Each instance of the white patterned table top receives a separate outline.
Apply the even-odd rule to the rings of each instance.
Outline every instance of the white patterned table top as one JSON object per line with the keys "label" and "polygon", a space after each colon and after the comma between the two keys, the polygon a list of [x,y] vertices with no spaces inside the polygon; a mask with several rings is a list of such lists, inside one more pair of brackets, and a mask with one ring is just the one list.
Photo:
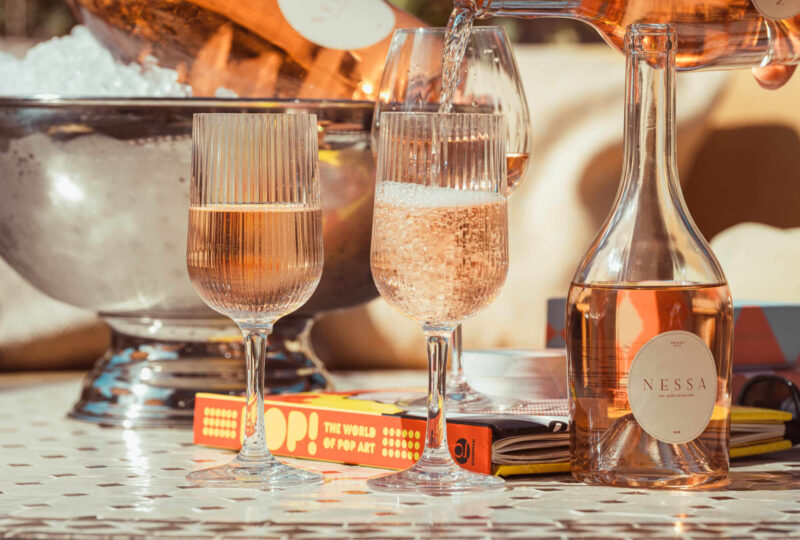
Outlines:
{"label": "white patterned table top", "polygon": [[[380,494],[369,492],[364,479],[385,471],[293,459],[293,464],[324,472],[327,479],[323,486],[272,494],[255,490],[197,488],[186,484],[186,472],[230,460],[233,453],[191,445],[191,432],[180,430],[128,430],[105,428],[64,418],[79,392],[79,374],[46,374],[31,376],[0,375],[0,537],[90,538],[101,537],[125,538],[163,536],[191,538],[446,538],[531,537],[696,538],[743,537],[774,538],[800,534],[800,449],[735,463],[726,490],[697,492],[653,491],[592,487],[574,483],[568,475],[511,478],[505,492],[443,497]],[[340,388],[385,386],[386,373],[339,375]],[[392,381],[402,385],[410,378],[392,375]],[[422,376],[414,373],[413,380],[421,383]]]}

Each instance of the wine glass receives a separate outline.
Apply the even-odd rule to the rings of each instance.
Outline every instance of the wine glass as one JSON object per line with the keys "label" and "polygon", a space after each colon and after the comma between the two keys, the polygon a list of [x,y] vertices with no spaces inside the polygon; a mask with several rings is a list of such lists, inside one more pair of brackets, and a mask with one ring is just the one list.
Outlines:
{"label": "wine glass", "polygon": [[195,290],[210,307],[234,320],[244,335],[246,355],[246,377],[245,438],[239,455],[228,464],[191,473],[186,477],[191,483],[208,487],[251,487],[274,490],[323,482],[321,475],[281,464],[270,453],[265,436],[263,399],[267,338],[278,319],[302,306],[315,290],[322,274],[323,256],[316,116],[307,114],[195,114],[193,124],[193,148],[187,255],[188,272]]}
{"label": "wine glass", "polygon": [[411,469],[368,480],[369,487],[380,491],[438,494],[503,489],[502,478],[467,471],[456,464],[448,450],[445,421],[446,368],[452,333],[458,324],[488,306],[498,294],[506,278],[508,262],[508,242],[507,203],[505,195],[505,133],[502,116],[486,114],[453,114],[385,112],[380,129],[371,251],[371,269],[378,291],[387,303],[399,312],[421,324],[427,339],[429,370],[426,441],[422,455]]}
{"label": "wine glass", "polygon": [[[456,112],[475,112],[503,114],[507,146],[507,194],[511,193],[519,184],[527,168],[531,144],[529,110],[516,63],[508,37],[503,27],[472,27],[458,76],[459,82],[453,95],[452,110]],[[396,30],[392,38],[373,116],[372,137],[373,149],[377,149],[381,115],[384,111],[439,112],[442,89],[442,64],[446,28],[406,28]],[[461,328],[459,324],[454,335],[451,367],[448,379],[448,406],[451,411],[470,413],[504,409],[516,405],[514,401],[495,399],[473,389],[464,378],[461,354]],[[410,408],[425,407],[425,398],[400,401],[399,405]]]}

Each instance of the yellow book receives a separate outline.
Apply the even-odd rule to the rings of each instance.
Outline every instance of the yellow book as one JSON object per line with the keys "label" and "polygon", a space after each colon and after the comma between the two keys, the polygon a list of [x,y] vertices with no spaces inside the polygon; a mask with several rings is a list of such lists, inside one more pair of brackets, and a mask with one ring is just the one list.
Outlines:
{"label": "yellow book", "polygon": [[[792,414],[784,411],[738,406],[733,406],[731,412],[731,443],[730,454],[731,458],[740,458],[784,450],[792,448],[792,442],[786,438],[786,423],[792,419]],[[568,440],[557,441],[550,439],[549,444],[533,442],[539,437],[523,436],[495,442],[493,450],[494,474],[505,476],[531,474],[549,474],[570,472]],[[714,414],[725,414],[721,409]]]}
{"label": "yellow book", "polygon": [[738,424],[751,423],[755,424],[766,423],[784,423],[792,419],[792,414],[788,412],[784,411],[734,405],[731,411],[731,420],[732,424]]}

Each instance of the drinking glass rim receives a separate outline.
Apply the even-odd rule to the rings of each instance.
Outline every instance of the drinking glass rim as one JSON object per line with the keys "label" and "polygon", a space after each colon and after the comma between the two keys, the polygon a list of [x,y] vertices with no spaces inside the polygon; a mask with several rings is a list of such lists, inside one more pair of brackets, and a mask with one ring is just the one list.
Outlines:
{"label": "drinking glass rim", "polygon": [[278,113],[272,112],[267,112],[263,113],[259,112],[201,112],[192,114],[193,119],[202,118],[224,118],[228,119],[233,118],[240,118],[255,119],[259,118],[274,119],[290,117],[297,117],[305,119],[312,119],[315,123],[317,119],[316,113],[300,112],[282,112]]}
{"label": "drinking glass rim", "polygon": [[[395,29],[393,34],[445,34],[448,28],[446,27],[405,27]],[[473,26],[470,33],[488,33],[499,32],[505,34],[507,34],[505,27],[497,25],[485,26]]]}
{"label": "drinking glass rim", "polygon": [[493,118],[502,119],[507,115],[500,113],[484,113],[462,112],[442,112],[420,111],[385,111],[381,112],[381,119],[386,116],[423,117],[460,118],[470,117],[474,118]]}

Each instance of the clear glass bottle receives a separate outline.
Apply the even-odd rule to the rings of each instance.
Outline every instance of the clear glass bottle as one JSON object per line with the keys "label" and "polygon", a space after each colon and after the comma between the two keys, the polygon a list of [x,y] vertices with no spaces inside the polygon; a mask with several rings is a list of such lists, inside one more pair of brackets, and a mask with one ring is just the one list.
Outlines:
{"label": "clear glass bottle", "polygon": [[725,276],[712,252],[691,219],[682,196],[676,166],[674,84],[676,35],[672,25],[639,24],[630,26],[625,39],[627,58],[624,165],[621,184],[612,210],[573,278],[567,302],[567,339],[571,401],[571,457],[573,477],[588,483],[648,487],[691,487],[724,481],[729,462],[730,387],[733,319],[732,304]]}
{"label": "clear glass bottle", "polygon": [[800,62],[800,0],[542,0],[456,0],[456,6],[480,17],[504,16],[519,17],[566,17],[584,21],[592,25],[611,46],[622,52],[626,26],[636,23],[673,23],[679,36],[676,57],[678,69],[691,69],[758,66],[770,64],[792,64]]}

